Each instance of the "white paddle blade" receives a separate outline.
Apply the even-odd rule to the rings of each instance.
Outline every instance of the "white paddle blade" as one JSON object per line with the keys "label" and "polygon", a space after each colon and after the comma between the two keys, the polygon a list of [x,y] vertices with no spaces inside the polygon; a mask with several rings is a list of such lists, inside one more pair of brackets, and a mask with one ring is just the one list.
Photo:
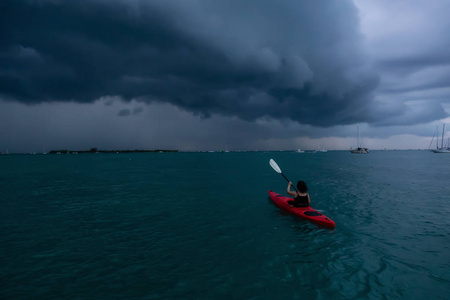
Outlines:
{"label": "white paddle blade", "polygon": [[276,172],[281,174],[282,172],[278,165],[277,164],[273,159],[270,159],[269,163],[270,165]]}

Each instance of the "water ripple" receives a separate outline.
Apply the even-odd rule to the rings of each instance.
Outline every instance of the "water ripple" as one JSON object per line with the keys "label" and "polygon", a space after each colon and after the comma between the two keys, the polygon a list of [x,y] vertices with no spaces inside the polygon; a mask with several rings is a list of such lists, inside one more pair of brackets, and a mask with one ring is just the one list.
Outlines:
{"label": "water ripple", "polygon": [[[300,156],[294,153],[231,153],[224,155],[190,153],[122,156],[94,155],[30,157],[9,156],[6,162],[2,156],[0,172],[2,196],[0,251],[5,260],[0,267],[0,299],[62,299],[66,298],[95,299],[444,299],[450,294],[450,206],[448,202],[449,186],[445,178],[447,171],[436,157],[424,152],[393,152],[373,153],[365,157],[355,157],[343,152]],[[288,176],[306,178],[314,206],[336,222],[336,229],[329,230],[282,212],[267,200],[267,189],[286,191],[285,182],[266,165],[272,156],[278,161],[289,161],[286,171]]]}

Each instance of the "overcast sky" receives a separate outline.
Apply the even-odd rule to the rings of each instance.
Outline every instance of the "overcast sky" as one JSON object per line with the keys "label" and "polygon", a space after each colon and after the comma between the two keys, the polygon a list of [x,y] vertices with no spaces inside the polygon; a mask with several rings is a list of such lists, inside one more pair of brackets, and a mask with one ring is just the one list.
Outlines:
{"label": "overcast sky", "polygon": [[1,0],[0,8],[0,152],[40,152],[55,149],[133,149],[230,150],[327,149],[349,149],[356,146],[356,123],[365,147],[372,149],[396,148],[405,149],[428,148],[437,126],[450,121],[450,33],[450,1],[331,0],[317,1],[283,0],[170,0]]}

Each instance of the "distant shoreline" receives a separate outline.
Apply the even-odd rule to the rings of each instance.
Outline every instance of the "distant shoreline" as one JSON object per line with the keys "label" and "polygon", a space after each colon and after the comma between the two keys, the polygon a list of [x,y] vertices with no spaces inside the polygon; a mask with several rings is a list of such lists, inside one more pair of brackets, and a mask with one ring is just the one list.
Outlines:
{"label": "distant shoreline", "polygon": [[[297,150],[289,149],[291,150],[233,150],[229,151],[211,150],[176,150],[166,149],[144,150],[100,150],[94,148],[90,150],[69,150],[65,149],[59,150],[52,150],[48,152],[6,152],[0,152],[0,156],[13,155],[24,155],[47,154],[78,154],[113,153],[228,153],[226,152],[235,153],[262,152],[293,152],[298,153]],[[401,151],[429,151],[429,149],[371,149],[370,152],[384,152],[386,151],[390,152]],[[323,153],[312,150],[305,150],[305,152],[300,154],[311,154],[316,152],[324,155]],[[337,150],[326,150],[329,152],[349,152],[349,150],[344,150],[341,149]]]}
{"label": "distant shoreline", "polygon": [[96,148],[92,148],[89,150],[69,150],[65,149],[61,150],[52,150],[47,153],[52,154],[84,154],[89,153],[87,154],[104,153],[145,153],[158,152],[156,153],[165,152],[179,152],[179,150],[169,150],[165,149],[149,150],[102,150]]}

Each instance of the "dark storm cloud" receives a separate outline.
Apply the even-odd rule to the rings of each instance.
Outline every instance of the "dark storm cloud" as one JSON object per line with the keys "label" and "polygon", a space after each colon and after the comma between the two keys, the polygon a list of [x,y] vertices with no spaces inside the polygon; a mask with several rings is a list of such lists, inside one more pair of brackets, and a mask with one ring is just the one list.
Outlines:
{"label": "dark storm cloud", "polygon": [[[321,126],[328,126],[374,120],[374,115],[370,110],[374,108],[371,92],[378,86],[378,80],[366,64],[366,58],[362,50],[356,9],[351,1],[157,1],[99,1],[90,0],[68,1],[33,1],[5,0],[0,5],[1,14],[0,57],[0,94],[3,99],[32,103],[51,101],[91,102],[103,96],[118,96],[126,100],[168,102],[193,113],[206,117],[215,114],[238,117],[250,121],[262,117],[281,119],[289,118],[300,123]],[[119,112],[121,116],[141,112],[128,110]]]}
{"label": "dark storm cloud", "polygon": [[119,111],[117,115],[123,117],[131,115],[131,110],[129,109],[123,109]]}
{"label": "dark storm cloud", "polygon": [[137,115],[143,112],[143,108],[141,107],[137,107],[132,110],[130,109],[123,109],[118,112],[117,116],[121,116],[121,117],[133,115]]}
{"label": "dark storm cloud", "polygon": [[133,109],[133,115],[137,115],[143,112],[144,109],[141,107],[137,107]]}

